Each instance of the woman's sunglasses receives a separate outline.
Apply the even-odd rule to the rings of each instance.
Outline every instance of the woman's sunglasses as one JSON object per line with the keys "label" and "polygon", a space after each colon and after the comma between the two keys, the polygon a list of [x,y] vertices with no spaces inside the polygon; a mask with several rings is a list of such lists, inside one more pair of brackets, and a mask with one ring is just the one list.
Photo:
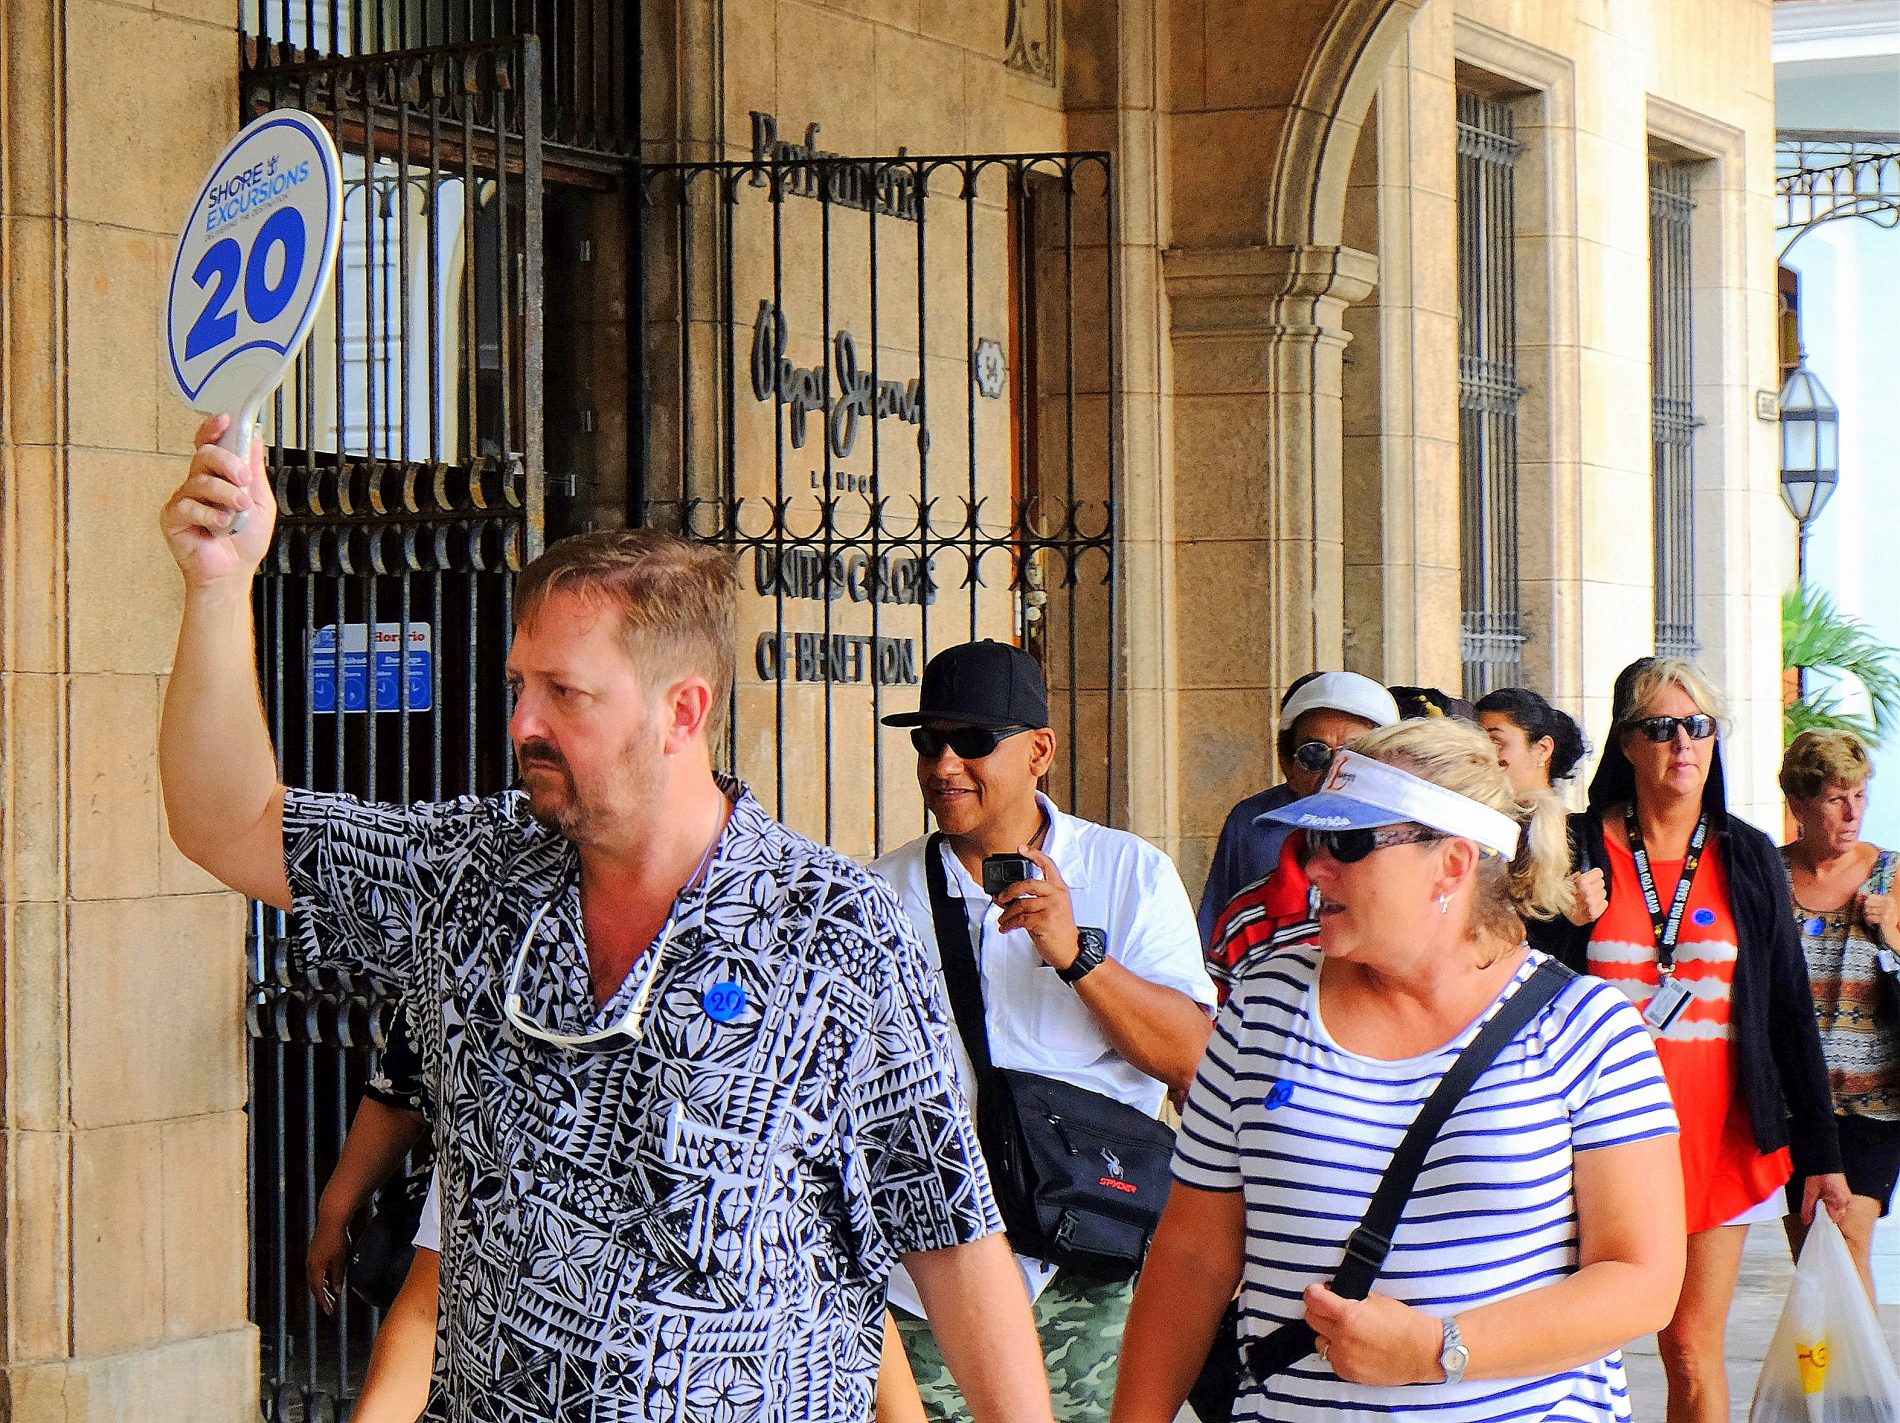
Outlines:
{"label": "woman's sunglasses", "polygon": [[992,754],[1001,741],[1032,729],[1025,726],[999,728],[966,727],[944,732],[924,727],[914,727],[909,734],[912,744],[921,757],[931,760],[939,758],[946,745],[961,760],[977,760]]}
{"label": "woman's sunglasses", "polygon": [[1318,774],[1328,769],[1335,755],[1335,748],[1322,741],[1314,740],[1299,744],[1293,749],[1292,758],[1297,765],[1308,772]]}
{"label": "woman's sunglasses", "polygon": [[1708,714],[1695,714],[1686,717],[1654,716],[1637,720],[1629,724],[1652,743],[1663,743],[1673,741],[1678,730],[1685,731],[1692,740],[1704,740],[1715,734],[1716,720]]}
{"label": "woman's sunglasses", "polygon": [[1434,841],[1446,838],[1442,833],[1420,825],[1398,824],[1391,826],[1341,830],[1308,830],[1304,833],[1307,858],[1322,850],[1338,863],[1349,864],[1362,861],[1377,850],[1404,844]]}

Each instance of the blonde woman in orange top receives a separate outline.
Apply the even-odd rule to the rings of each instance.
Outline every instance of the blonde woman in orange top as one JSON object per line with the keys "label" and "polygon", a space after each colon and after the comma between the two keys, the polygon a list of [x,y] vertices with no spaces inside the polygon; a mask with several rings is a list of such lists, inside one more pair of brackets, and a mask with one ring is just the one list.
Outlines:
{"label": "blonde woman in orange top", "polygon": [[1645,658],[1626,668],[1615,683],[1613,727],[1589,794],[1589,810],[1570,821],[1577,862],[1577,922],[1538,926],[1533,941],[1570,964],[1619,986],[1645,1015],[1677,1110],[1689,1240],[1685,1280],[1675,1315],[1658,1339],[1668,1384],[1668,1423],[1725,1423],[1731,1414],[1724,1357],[1727,1315],[1737,1285],[1746,1224],[1784,1214],[1783,1184],[1798,1177],[1803,1220],[1822,1202],[1838,1221],[1849,1204],[1806,967],[1788,908],[1788,880],[1773,841],[1727,812],[1718,735],[1722,718],[1720,694],[1696,667],[1679,659]]}

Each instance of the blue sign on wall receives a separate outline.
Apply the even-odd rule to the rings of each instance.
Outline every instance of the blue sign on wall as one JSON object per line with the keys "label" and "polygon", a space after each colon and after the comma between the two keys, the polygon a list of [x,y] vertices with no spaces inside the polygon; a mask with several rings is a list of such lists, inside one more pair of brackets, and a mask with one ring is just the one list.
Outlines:
{"label": "blue sign on wall", "polygon": [[403,625],[396,621],[375,624],[375,647],[372,660],[368,625],[358,622],[343,625],[341,678],[339,683],[336,625],[317,628],[310,649],[311,710],[316,713],[368,711],[373,682],[376,712],[403,711],[404,682],[406,677],[408,711],[432,710],[433,651],[431,625],[424,623],[409,623],[407,656],[401,650]]}

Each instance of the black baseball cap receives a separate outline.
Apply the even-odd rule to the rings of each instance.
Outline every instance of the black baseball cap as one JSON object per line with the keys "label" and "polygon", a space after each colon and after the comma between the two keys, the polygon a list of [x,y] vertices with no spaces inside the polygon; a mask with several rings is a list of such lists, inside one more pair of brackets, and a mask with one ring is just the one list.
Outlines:
{"label": "black baseball cap", "polygon": [[1015,727],[1046,728],[1049,724],[1046,687],[1040,666],[1029,653],[1015,646],[987,639],[950,647],[930,659],[923,672],[919,710],[885,716],[882,724],[897,727],[916,726],[934,720],[987,728]]}

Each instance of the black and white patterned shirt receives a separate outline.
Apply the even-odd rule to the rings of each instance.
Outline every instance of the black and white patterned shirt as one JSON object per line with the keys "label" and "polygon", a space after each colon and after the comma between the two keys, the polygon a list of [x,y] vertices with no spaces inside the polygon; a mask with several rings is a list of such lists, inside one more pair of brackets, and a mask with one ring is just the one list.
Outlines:
{"label": "black and white patterned shirt", "polygon": [[[964,1243],[1002,1228],[949,1053],[950,1018],[911,927],[886,886],[857,865],[773,822],[743,786],[724,785],[735,804],[704,881],[680,896],[669,940],[644,954],[613,999],[596,1013],[584,954],[575,847],[530,819],[520,794],[407,807],[377,806],[341,796],[292,790],[285,803],[286,859],[304,954],[375,976],[409,998],[436,1118],[444,1228],[438,1385],[427,1418],[462,1423],[869,1419],[880,1344],[885,1277],[902,1253]],[[547,904],[520,987],[528,1017],[561,1033],[585,1033],[623,1018],[647,972],[657,972],[639,1042],[609,1050],[567,1050],[516,1032],[502,1016],[507,975],[535,911]]]}

